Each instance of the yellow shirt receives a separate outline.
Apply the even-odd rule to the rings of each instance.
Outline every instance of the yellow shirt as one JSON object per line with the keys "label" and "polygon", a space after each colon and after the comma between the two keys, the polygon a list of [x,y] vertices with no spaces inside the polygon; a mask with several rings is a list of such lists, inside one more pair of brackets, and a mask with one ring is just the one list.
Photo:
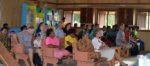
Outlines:
{"label": "yellow shirt", "polygon": [[69,35],[68,34],[65,38],[65,43],[64,48],[66,48],[70,45],[66,43],[68,42],[67,41],[71,43],[72,45],[76,40],[77,39]]}

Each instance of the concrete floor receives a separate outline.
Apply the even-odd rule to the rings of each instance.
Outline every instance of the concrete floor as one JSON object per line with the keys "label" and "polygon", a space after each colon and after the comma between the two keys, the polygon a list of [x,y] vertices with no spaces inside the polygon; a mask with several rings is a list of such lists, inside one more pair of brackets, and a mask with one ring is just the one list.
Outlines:
{"label": "concrete floor", "polygon": [[[129,58],[125,58],[124,61],[126,63],[130,66],[134,66],[132,65],[135,64],[137,60],[136,57],[127,57]],[[66,65],[64,62],[66,61],[64,59],[61,65],[60,63],[58,66],[76,66],[76,62],[72,60],[72,63],[70,65]],[[20,61],[20,66],[25,66],[25,65],[23,61]],[[103,64],[100,66],[109,66],[107,64]],[[119,66],[119,63],[118,63],[114,66]],[[3,66],[2,62],[1,64],[0,62],[0,66]],[[48,64],[48,66],[53,66],[50,64]]]}

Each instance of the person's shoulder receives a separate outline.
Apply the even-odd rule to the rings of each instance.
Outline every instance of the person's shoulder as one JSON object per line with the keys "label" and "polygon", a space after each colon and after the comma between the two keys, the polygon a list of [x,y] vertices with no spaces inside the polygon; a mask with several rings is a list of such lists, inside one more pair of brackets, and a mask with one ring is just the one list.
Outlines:
{"label": "person's shoulder", "polygon": [[20,35],[24,33],[22,32],[18,32],[20,33],[16,33],[16,35]]}
{"label": "person's shoulder", "polygon": [[94,37],[92,40],[92,42],[98,39]]}

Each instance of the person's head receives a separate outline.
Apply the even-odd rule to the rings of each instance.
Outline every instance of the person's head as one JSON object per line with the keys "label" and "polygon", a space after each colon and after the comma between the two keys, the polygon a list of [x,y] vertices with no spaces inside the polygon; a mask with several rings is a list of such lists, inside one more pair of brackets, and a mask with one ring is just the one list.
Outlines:
{"label": "person's head", "polygon": [[85,24],[81,24],[81,28],[84,29],[86,29],[86,25]]}
{"label": "person's head", "polygon": [[94,29],[95,27],[95,25],[92,25],[91,28]]}
{"label": "person's head", "polygon": [[103,31],[101,30],[96,30],[94,34],[95,37],[100,38],[103,36]]}
{"label": "person's head", "polygon": [[45,24],[43,22],[39,24],[37,28],[37,30],[39,30],[43,31],[45,28]]}
{"label": "person's head", "polygon": [[88,29],[90,30],[91,29],[91,25],[88,25]]}
{"label": "person's head", "polygon": [[124,31],[124,29],[125,25],[123,24],[121,24],[119,28],[119,30]]}
{"label": "person's head", "polygon": [[73,29],[69,29],[69,33],[67,33],[73,37],[75,37],[75,34],[76,30],[72,28]]}
{"label": "person's head", "polygon": [[76,22],[74,25],[74,28],[77,28],[78,26],[78,24]]}
{"label": "person's head", "polygon": [[8,26],[9,28],[8,23],[4,23],[3,26],[3,28],[8,28]]}
{"label": "person's head", "polygon": [[60,20],[63,22],[65,22],[65,17],[64,17]]}
{"label": "person's head", "polygon": [[89,35],[88,31],[85,31],[82,35],[82,39],[87,39],[88,38],[89,40]]}
{"label": "person's head", "polygon": [[127,25],[125,25],[125,31],[129,31],[129,26]]}
{"label": "person's head", "polygon": [[139,26],[135,26],[135,30],[138,31],[139,30]]}
{"label": "person's head", "polygon": [[107,26],[106,30],[107,28],[107,31],[111,30],[111,27],[109,26]]}
{"label": "person's head", "polygon": [[65,25],[65,29],[67,29],[67,30],[71,28],[71,23],[69,23]]}
{"label": "person's head", "polygon": [[81,32],[78,36],[78,40],[82,39],[86,39],[89,38],[89,32],[88,31],[85,31]]}
{"label": "person's head", "polygon": [[22,25],[24,26],[21,26],[20,30],[22,31],[27,30],[27,26],[26,25]]}
{"label": "person's head", "polygon": [[103,28],[103,31],[106,31],[106,26],[103,26],[102,30]]}
{"label": "person's head", "polygon": [[132,26],[130,30],[131,32],[136,30],[135,29],[133,26]]}
{"label": "person's head", "polygon": [[55,33],[54,33],[53,29],[48,29],[46,32],[46,37],[53,37],[51,38],[55,37]]}
{"label": "person's head", "polygon": [[95,24],[97,30],[98,28],[99,30],[99,24]]}
{"label": "person's head", "polygon": [[29,32],[27,33],[33,34],[34,32],[34,28],[35,27],[31,26],[29,27],[28,27],[27,31]]}
{"label": "person's head", "polygon": [[8,28],[2,28],[2,31],[0,31],[4,34],[8,34]]}

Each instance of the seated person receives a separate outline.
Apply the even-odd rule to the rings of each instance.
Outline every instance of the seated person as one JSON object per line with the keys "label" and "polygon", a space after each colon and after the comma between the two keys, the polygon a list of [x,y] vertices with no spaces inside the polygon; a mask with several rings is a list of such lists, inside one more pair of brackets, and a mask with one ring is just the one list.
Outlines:
{"label": "seated person", "polygon": [[33,53],[32,40],[33,35],[34,31],[34,27],[30,27],[26,30],[23,30],[23,31],[17,34],[19,42],[20,42],[21,45],[22,43],[25,49],[25,54],[26,52],[29,56],[30,61],[31,65],[32,66],[34,66],[33,59]]}
{"label": "seated person", "polygon": [[72,52],[73,47],[72,49],[72,43],[73,45],[76,41],[76,38],[74,32],[75,34],[75,30],[74,29],[70,29],[68,32],[68,34],[65,38],[65,49],[69,51],[71,54]]}
{"label": "seated person", "polygon": [[58,23],[56,26],[56,30],[55,28],[54,32],[56,36],[59,40],[60,41],[60,45],[63,46],[65,42],[64,43],[65,39],[64,41],[65,35],[65,34],[62,28],[63,28],[63,23]]}
{"label": "seated person", "polygon": [[10,45],[9,41],[8,30],[8,28],[4,28],[0,29],[2,30],[0,33],[0,40],[4,45],[8,50],[9,48],[9,43]]}
{"label": "seated person", "polygon": [[95,52],[100,52],[101,53],[101,57],[103,57],[107,58],[107,61],[109,61],[113,59],[114,58],[120,62],[122,66],[123,65],[127,66],[128,65],[124,63],[117,53],[115,53],[115,49],[114,48],[110,48],[107,46],[106,45],[103,41],[102,42],[100,38],[103,36],[103,31],[101,30],[100,29],[101,33],[98,31],[97,31],[93,34],[95,34],[95,36],[92,40],[92,43],[94,47]]}
{"label": "seated person", "polygon": [[127,53],[128,55],[128,50],[130,49],[132,45],[128,44],[128,43],[125,38],[125,36],[124,27],[125,27],[123,23],[119,28],[119,31],[117,32],[116,41],[116,46],[122,47],[122,54],[123,56],[126,55],[126,51]]}
{"label": "seated person", "polygon": [[124,29],[124,25],[121,25],[118,32],[117,31],[116,42],[116,46],[123,46],[121,45],[126,44],[125,36]]}
{"label": "seated person", "polygon": [[54,56],[60,60],[64,57],[67,57],[67,62],[65,63],[69,64],[70,62],[70,53],[66,50],[62,48],[60,44],[60,40],[56,37],[54,32],[53,29],[48,29],[46,32],[46,36],[45,43],[47,47],[52,48],[56,48],[54,52]]}
{"label": "seated person", "polygon": [[133,38],[132,36],[130,40],[132,44],[136,44],[138,46],[138,50],[141,52],[143,52],[145,50],[145,46],[143,41],[135,36]]}
{"label": "seated person", "polygon": [[129,27],[128,25],[125,25],[125,38],[128,43],[129,41],[130,34]]}
{"label": "seated person", "polygon": [[89,33],[88,32],[84,32],[83,34],[82,32],[82,37],[80,39],[77,43],[77,49],[82,52],[89,52],[90,53],[89,56],[90,59],[94,59],[96,63],[97,61],[97,64],[95,65],[99,66],[99,62],[101,61],[105,61],[107,59],[105,58],[101,58],[100,53],[99,52],[95,52],[94,49],[94,48],[90,39],[89,38]]}
{"label": "seated person", "polygon": [[35,40],[33,42],[36,54],[37,53],[40,57],[42,61],[42,54],[41,49],[42,45],[40,44],[42,44],[42,40],[40,36],[36,36]]}

